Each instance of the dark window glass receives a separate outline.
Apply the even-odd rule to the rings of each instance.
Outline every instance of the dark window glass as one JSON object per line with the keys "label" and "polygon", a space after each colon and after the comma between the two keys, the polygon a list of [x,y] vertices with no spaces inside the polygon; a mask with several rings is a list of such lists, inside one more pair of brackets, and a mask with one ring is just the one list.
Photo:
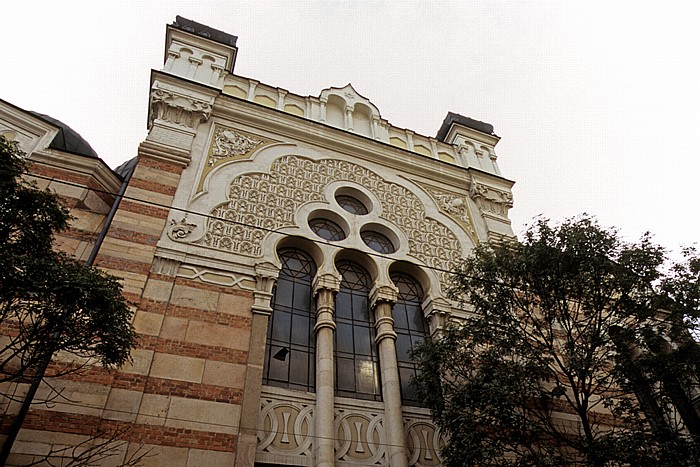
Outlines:
{"label": "dark window glass", "polygon": [[276,285],[272,301],[273,311],[271,315],[268,330],[263,377],[263,384],[313,392],[315,391],[315,336],[313,331],[315,308],[312,292],[311,283],[316,272],[313,260],[302,251],[294,249],[286,249],[279,252],[282,267]]}
{"label": "dark window glass", "polygon": [[394,306],[392,312],[394,323],[394,329],[397,334],[396,346],[402,397],[402,403],[406,405],[421,405],[421,401],[417,400],[415,388],[411,383],[412,379],[417,375],[418,369],[411,359],[409,353],[411,348],[427,338],[427,326],[422,312],[421,305],[423,298],[423,291],[417,281],[410,276],[402,273],[391,274],[392,280],[399,290],[397,302]]}
{"label": "dark window glass", "polygon": [[371,286],[371,276],[359,265],[349,261],[339,261],[337,267],[342,276],[341,286],[336,298],[336,320],[337,326],[335,335],[336,375],[336,395],[371,400],[381,400],[378,363],[375,336],[374,320],[368,308],[368,297]]}
{"label": "dark window glass", "polygon": [[320,237],[329,241],[339,241],[345,239],[346,237],[345,233],[339,225],[327,219],[317,218],[308,222],[312,230]]}
{"label": "dark window glass", "polygon": [[361,237],[365,244],[375,251],[382,253],[391,253],[395,252],[395,248],[393,244],[387,237],[380,233],[373,231],[361,231]]}
{"label": "dark window glass", "polygon": [[345,210],[353,214],[362,215],[368,214],[368,210],[366,206],[360,201],[352,196],[346,195],[336,195],[336,200],[340,206]]}

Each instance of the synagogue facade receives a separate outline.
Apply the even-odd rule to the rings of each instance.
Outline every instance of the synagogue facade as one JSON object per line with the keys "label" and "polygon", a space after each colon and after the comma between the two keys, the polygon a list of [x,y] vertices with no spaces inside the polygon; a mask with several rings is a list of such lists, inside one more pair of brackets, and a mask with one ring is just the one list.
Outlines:
{"label": "synagogue facade", "polygon": [[[30,158],[36,184],[55,190],[64,198],[77,219],[57,240],[58,246],[84,260],[95,254],[95,265],[120,278],[135,312],[134,325],[141,338],[130,365],[112,373],[95,367],[51,382],[62,397],[32,407],[13,450],[14,463],[27,463],[58,446],[75,445],[98,432],[122,429],[123,442],[111,465],[122,461],[141,448],[150,450],[142,465],[195,466],[331,466],[336,465],[437,466],[442,438],[409,382],[416,371],[408,350],[464,311],[447,296],[451,271],[480,243],[496,244],[513,237],[507,210],[512,207],[511,182],[500,174],[495,147],[499,140],[491,125],[449,112],[434,138],[391,125],[373,103],[350,85],[323,88],[317,96],[303,96],[235,74],[236,37],[180,17],[167,28],[163,68],[152,72],[147,135],[133,160],[112,171],[79,136],[59,121],[0,102],[0,133],[17,141]],[[3,427],[16,411],[18,403],[2,400]],[[20,394],[26,385],[14,384],[2,391]],[[49,387],[42,387],[39,396],[48,397]]]}

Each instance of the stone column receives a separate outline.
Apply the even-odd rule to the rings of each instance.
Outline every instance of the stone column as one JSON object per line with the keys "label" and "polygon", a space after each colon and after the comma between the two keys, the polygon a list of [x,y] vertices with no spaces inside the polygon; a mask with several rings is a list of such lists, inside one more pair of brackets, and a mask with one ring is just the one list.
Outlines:
{"label": "stone column", "polygon": [[346,107],[345,117],[345,121],[346,129],[351,132],[354,132],[353,114],[354,108],[349,106]]}
{"label": "stone column", "polygon": [[340,277],[333,274],[327,273],[316,277],[313,284],[313,288],[316,299],[316,322],[314,329],[316,336],[316,403],[314,415],[315,427],[315,440],[314,447],[315,467],[334,467],[335,451],[334,440],[335,436],[334,423],[334,367],[333,334],[336,327],[334,320],[334,297],[340,286]]}
{"label": "stone column", "polygon": [[326,109],[327,99],[321,97],[320,102],[320,110],[319,121],[323,123],[325,123],[326,119]]}
{"label": "stone column", "polygon": [[241,411],[239,426],[239,435],[235,467],[253,467],[255,462],[255,454],[257,443],[257,429],[260,410],[260,397],[262,385],[262,378],[268,321],[272,312],[271,303],[273,286],[279,274],[279,269],[276,265],[269,263],[259,263],[255,265],[256,281],[256,287],[252,309],[251,335]]}
{"label": "stone column", "polygon": [[392,306],[396,302],[398,291],[394,285],[375,285],[371,292],[370,299],[375,315],[376,336],[381,372],[381,380],[384,405],[384,427],[387,434],[387,454],[389,458],[389,464],[393,467],[408,467],[408,462],[401,404],[401,392],[396,352],[396,334],[393,329]]}

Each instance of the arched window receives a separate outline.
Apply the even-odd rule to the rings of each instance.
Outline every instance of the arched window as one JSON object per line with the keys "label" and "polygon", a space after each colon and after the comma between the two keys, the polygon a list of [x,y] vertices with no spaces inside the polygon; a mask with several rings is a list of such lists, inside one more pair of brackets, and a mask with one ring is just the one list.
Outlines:
{"label": "arched window", "polygon": [[390,278],[399,289],[397,303],[393,306],[392,314],[394,321],[394,330],[397,334],[396,348],[403,405],[420,405],[419,401],[416,396],[415,388],[410,384],[413,377],[417,375],[418,369],[411,359],[409,353],[411,348],[424,340],[428,334],[428,330],[421,307],[423,292],[418,282],[410,276],[402,273],[393,273]]}
{"label": "arched window", "polygon": [[268,329],[263,377],[263,384],[300,390],[315,392],[315,336],[313,330],[315,318],[315,306],[312,294],[312,281],[316,273],[315,263],[306,253],[296,249],[284,249],[279,252],[282,267],[276,285],[272,301],[273,312],[270,317]]}
{"label": "arched window", "polygon": [[341,396],[373,400],[381,400],[377,352],[375,342],[375,333],[374,319],[369,308],[369,294],[372,282],[370,275],[359,265],[350,261],[344,260],[337,263],[337,268],[342,276],[341,286],[336,298],[335,310],[336,318],[335,346],[336,366],[336,395]]}

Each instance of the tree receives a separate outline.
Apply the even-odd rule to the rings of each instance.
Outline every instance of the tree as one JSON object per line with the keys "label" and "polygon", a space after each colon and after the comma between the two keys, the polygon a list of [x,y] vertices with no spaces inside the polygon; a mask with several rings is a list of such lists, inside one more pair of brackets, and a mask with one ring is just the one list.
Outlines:
{"label": "tree", "polygon": [[686,250],[687,261],[664,270],[665,250],[652,243],[648,233],[636,245],[622,241],[615,230],[602,228],[594,219],[584,216],[553,227],[545,220],[539,220],[525,233],[523,241],[492,248],[480,245],[455,275],[454,299],[462,300],[468,314],[413,350],[421,371],[415,381],[434,418],[449,440],[442,453],[448,466],[492,466],[632,465],[667,466],[700,465],[700,435],[691,428],[674,403],[684,396],[696,418],[699,410],[688,396],[698,389],[698,344],[690,336],[700,314],[700,260],[695,250]]}
{"label": "tree", "polygon": [[[76,355],[79,361],[100,364],[106,368],[117,368],[129,360],[131,350],[136,344],[136,334],[131,324],[132,312],[121,293],[121,286],[117,279],[93,267],[89,267],[64,253],[54,249],[54,234],[67,228],[71,217],[56,195],[48,190],[40,190],[22,178],[29,167],[17,145],[0,136],[0,329],[3,337],[0,341],[0,382],[40,380],[50,360],[58,353]],[[56,376],[77,368],[70,366],[52,368],[52,375]]]}

